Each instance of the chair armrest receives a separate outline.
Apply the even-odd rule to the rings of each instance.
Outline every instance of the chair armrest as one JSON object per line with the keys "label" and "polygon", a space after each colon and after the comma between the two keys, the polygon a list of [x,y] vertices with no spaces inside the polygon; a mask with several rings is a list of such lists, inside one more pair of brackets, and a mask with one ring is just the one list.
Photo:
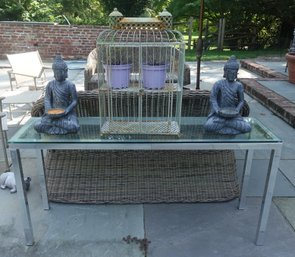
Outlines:
{"label": "chair armrest", "polygon": [[34,117],[39,117],[43,116],[45,112],[44,101],[44,97],[43,97],[39,99],[34,103],[33,102],[33,106],[31,110],[31,116]]}
{"label": "chair armrest", "polygon": [[93,74],[93,73],[92,69],[90,69],[86,67],[84,70],[84,85],[86,90],[87,87],[86,86],[90,81]]}
{"label": "chair armrest", "polygon": [[35,78],[39,78],[37,76],[29,75],[21,73],[15,72],[12,71],[14,70],[10,70],[9,69],[8,74],[12,75],[11,74],[24,76],[26,77]]}
{"label": "chair armrest", "polygon": [[184,73],[183,82],[183,86],[185,86],[191,84],[190,68],[188,64],[185,63],[184,66]]}
{"label": "chair armrest", "polygon": [[5,98],[6,97],[1,97],[0,95],[0,112],[4,111],[3,110],[2,102]]}
{"label": "chair armrest", "polygon": [[244,104],[240,112],[241,116],[246,117],[248,117],[250,113],[250,108],[246,100],[244,100]]}

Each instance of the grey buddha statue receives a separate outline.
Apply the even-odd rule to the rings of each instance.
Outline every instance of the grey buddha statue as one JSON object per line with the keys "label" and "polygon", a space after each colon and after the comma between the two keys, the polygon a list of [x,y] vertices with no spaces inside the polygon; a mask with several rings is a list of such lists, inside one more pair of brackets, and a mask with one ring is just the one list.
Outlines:
{"label": "grey buddha statue", "polygon": [[45,112],[40,121],[36,122],[34,126],[35,130],[40,133],[53,134],[57,135],[60,134],[76,133],[79,129],[79,125],[77,117],[75,112],[75,108],[77,104],[77,94],[75,85],[71,82],[66,80],[68,76],[68,68],[66,63],[62,60],[61,56],[57,56],[54,61],[52,67],[54,74],[55,79],[49,82],[46,87],[44,100]]}
{"label": "grey buddha statue", "polygon": [[244,90],[242,84],[236,80],[239,68],[239,64],[233,55],[227,62],[224,67],[224,75],[225,79],[220,80],[216,82],[213,86],[210,97],[211,111],[204,126],[205,130],[211,132],[222,134],[234,135],[251,131],[251,126],[248,122],[244,120],[240,113],[244,103]]}

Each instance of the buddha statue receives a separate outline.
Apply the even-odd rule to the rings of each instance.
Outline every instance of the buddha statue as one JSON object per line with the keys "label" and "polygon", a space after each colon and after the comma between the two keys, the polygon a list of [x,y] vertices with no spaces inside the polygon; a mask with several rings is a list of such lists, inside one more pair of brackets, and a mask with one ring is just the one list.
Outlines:
{"label": "buddha statue", "polygon": [[40,121],[36,122],[34,126],[35,130],[40,133],[53,134],[57,135],[60,134],[76,133],[79,129],[79,125],[77,117],[75,112],[75,108],[77,104],[77,94],[75,85],[71,82],[66,80],[68,76],[68,69],[67,65],[60,56],[57,56],[54,61],[52,67],[54,74],[55,79],[49,82],[46,87],[45,92],[44,104],[45,108],[45,113],[42,117]]}
{"label": "buddha statue", "polygon": [[210,97],[211,111],[204,126],[205,130],[210,132],[214,132],[222,134],[234,135],[251,131],[251,125],[239,114],[242,108],[244,103],[244,91],[243,86],[240,82],[236,81],[237,76],[239,68],[239,64],[233,55],[227,62],[224,67],[224,75],[225,79],[220,80],[216,82],[213,86]]}

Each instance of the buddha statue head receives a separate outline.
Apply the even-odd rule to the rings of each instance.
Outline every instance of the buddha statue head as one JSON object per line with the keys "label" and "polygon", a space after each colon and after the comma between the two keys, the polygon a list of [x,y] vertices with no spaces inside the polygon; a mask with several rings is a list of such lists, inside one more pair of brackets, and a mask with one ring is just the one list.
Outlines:
{"label": "buddha statue head", "polygon": [[60,55],[57,55],[54,60],[53,65],[52,63],[52,68],[54,73],[54,77],[57,81],[61,82],[65,80],[68,76],[68,69],[67,65],[64,61]]}
{"label": "buddha statue head", "polygon": [[235,56],[231,56],[229,60],[228,60],[224,66],[224,75],[223,75],[229,82],[233,82],[237,77],[238,72],[239,68],[239,64]]}

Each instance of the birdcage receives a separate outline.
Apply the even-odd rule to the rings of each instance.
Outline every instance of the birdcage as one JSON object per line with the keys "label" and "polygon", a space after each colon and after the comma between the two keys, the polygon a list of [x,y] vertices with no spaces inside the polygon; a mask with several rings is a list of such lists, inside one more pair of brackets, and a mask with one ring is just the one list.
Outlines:
{"label": "birdcage", "polygon": [[172,16],[166,11],[162,13],[164,17],[152,18],[124,18],[120,12],[116,11],[110,15],[110,28],[105,30],[100,33],[97,40],[98,72],[98,82],[101,124],[101,134],[148,134],[177,135],[180,131],[181,105],[184,67],[185,45],[181,33],[170,28]]}

